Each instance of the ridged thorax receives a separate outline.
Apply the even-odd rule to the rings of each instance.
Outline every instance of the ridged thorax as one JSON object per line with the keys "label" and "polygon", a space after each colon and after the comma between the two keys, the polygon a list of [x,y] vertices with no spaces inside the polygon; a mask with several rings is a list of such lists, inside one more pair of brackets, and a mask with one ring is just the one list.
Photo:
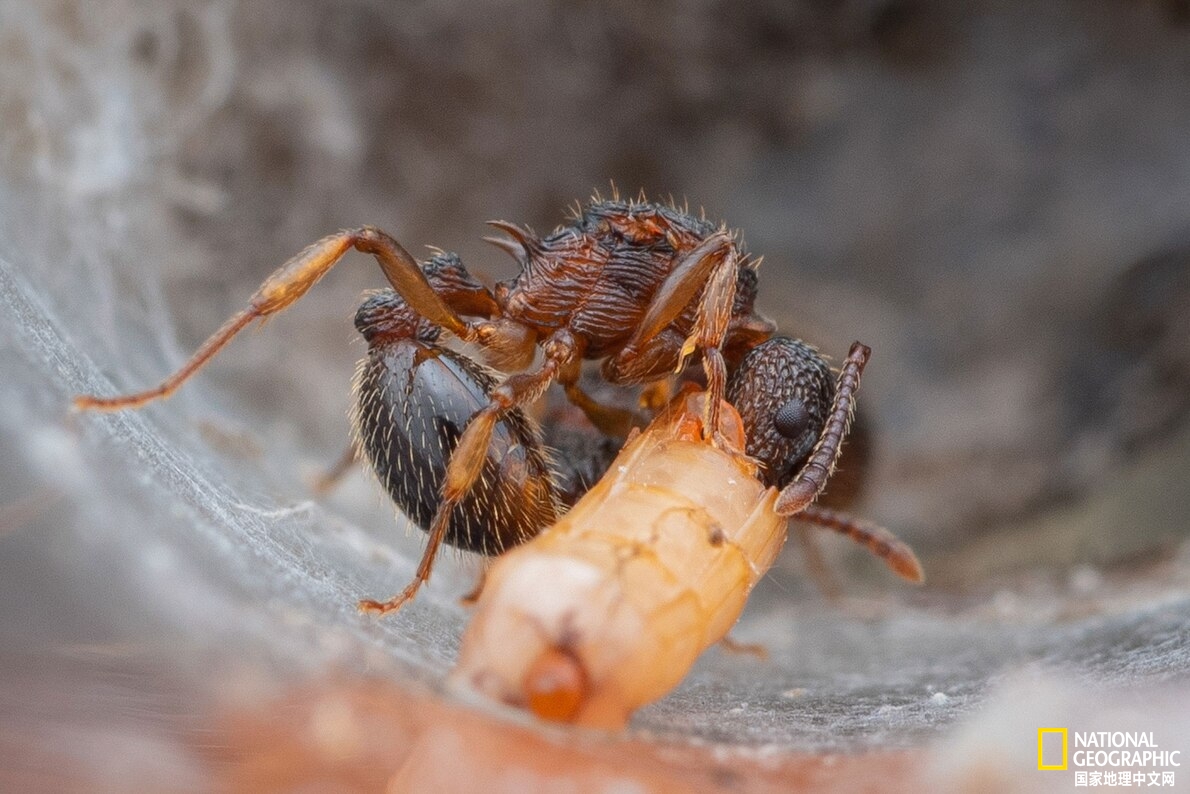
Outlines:
{"label": "ridged thorax", "polygon": [[[630,340],[657,290],[679,261],[721,227],[665,204],[616,200],[596,200],[582,208],[569,223],[541,238],[528,229],[504,222],[491,224],[508,236],[490,240],[515,258],[521,270],[516,276],[497,285],[494,294],[505,314],[535,328],[541,337],[564,326],[583,341],[585,358],[597,359],[617,353]],[[745,254],[739,249],[736,254],[741,265],[733,314],[740,313],[749,321],[760,322],[751,312],[756,293],[756,275]],[[669,336],[679,337],[678,345],[693,326],[698,297],[672,322]],[[662,373],[676,363],[676,356],[667,356],[653,368]]]}

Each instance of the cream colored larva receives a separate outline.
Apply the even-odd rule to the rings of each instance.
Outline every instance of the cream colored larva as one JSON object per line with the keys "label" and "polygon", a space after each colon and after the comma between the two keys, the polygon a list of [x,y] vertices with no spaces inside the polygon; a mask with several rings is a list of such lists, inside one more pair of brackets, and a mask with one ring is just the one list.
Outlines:
{"label": "cream colored larva", "polygon": [[772,564],[786,537],[786,519],[773,511],[778,492],[757,480],[756,464],[743,454],[744,432],[738,413],[725,402],[722,407],[719,443],[702,440],[703,394],[691,393],[680,398],[645,430],[629,441],[602,480],[558,522],[531,541],[499,557],[488,572],[473,620],[467,629],[452,680],[497,701],[519,706],[547,719],[609,729],[622,727],[634,710],[665,695],[676,686],[704,650],[724,637],[740,616],[750,591]]}

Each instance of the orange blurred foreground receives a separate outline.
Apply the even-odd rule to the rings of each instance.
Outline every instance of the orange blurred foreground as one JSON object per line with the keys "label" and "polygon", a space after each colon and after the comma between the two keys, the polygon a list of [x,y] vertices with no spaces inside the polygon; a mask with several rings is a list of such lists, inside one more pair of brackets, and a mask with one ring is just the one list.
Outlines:
{"label": "orange blurred foreground", "polygon": [[820,755],[781,749],[662,743],[631,735],[618,735],[549,726],[521,718],[510,711],[480,711],[427,692],[413,693],[386,681],[330,681],[297,690],[258,708],[226,711],[215,727],[209,754],[223,791],[445,792],[482,790],[486,792],[599,791],[666,792],[715,791],[788,792],[834,790],[883,792],[914,788],[923,760],[922,751],[887,751],[850,755]]}

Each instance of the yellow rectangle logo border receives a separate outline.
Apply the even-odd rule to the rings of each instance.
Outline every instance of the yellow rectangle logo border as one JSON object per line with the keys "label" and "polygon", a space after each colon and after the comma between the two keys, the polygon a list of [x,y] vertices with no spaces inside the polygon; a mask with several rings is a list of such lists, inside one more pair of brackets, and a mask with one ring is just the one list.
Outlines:
{"label": "yellow rectangle logo border", "polygon": [[[1067,754],[1068,746],[1068,728],[1038,728],[1038,770],[1044,771],[1055,770],[1066,770],[1068,767],[1068,758]],[[1043,752],[1044,748],[1044,735],[1047,733],[1056,733],[1062,735],[1062,761],[1061,765],[1045,765]]]}

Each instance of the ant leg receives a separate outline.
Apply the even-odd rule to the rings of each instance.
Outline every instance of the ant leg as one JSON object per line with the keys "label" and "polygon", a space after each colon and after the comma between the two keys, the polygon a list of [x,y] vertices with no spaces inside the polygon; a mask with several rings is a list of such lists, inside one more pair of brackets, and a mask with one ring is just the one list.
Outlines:
{"label": "ant leg", "polygon": [[704,422],[707,434],[713,437],[719,424],[720,403],[726,390],[726,365],[720,349],[726,337],[732,314],[738,266],[733,239],[727,231],[720,231],[710,236],[695,248],[683,256],[656,292],[632,339],[617,358],[631,360],[655,337],[686,310],[698,292],[702,290],[694,326],[681,351],[678,366],[679,371],[687,357],[697,350],[702,352],[708,392]]}
{"label": "ant leg", "polygon": [[[627,348],[638,350],[659,333],[685,310],[698,292],[712,278],[712,272],[726,261],[734,260],[732,236],[723,230],[710,236],[691,251],[684,255],[658,289]],[[732,261],[732,273],[736,269]]]}
{"label": "ant leg", "polygon": [[835,396],[822,433],[809,458],[793,481],[783,489],[774,507],[778,515],[791,516],[802,514],[820,494],[834,469],[842,448],[842,443],[848,431],[855,404],[855,396],[860,384],[860,377],[871,353],[870,348],[856,341],[852,346],[840,372]]}
{"label": "ant leg", "polygon": [[176,371],[152,389],[110,398],[81,395],[73,399],[76,409],[110,411],[140,407],[154,400],[167,398],[212,358],[252,321],[261,320],[286,308],[298,300],[353,248],[374,256],[390,283],[421,316],[468,341],[486,341],[480,336],[487,336],[498,346],[515,333],[492,322],[472,323],[465,322],[434,288],[415,260],[395,239],[377,228],[367,226],[336,233],[319,240],[286,262],[267,278],[250,300],[248,307],[235,314],[217,331]]}
{"label": "ant leg", "polygon": [[315,494],[321,496],[326,495],[336,487],[360,457],[360,451],[355,443],[351,443],[333,464],[312,480],[310,487]]}
{"label": "ant leg", "polygon": [[869,552],[885,561],[888,567],[904,579],[917,583],[924,581],[924,574],[920,563],[908,545],[884,528],[855,519],[845,514],[809,505],[796,515],[796,520],[843,534],[866,548]]}
{"label": "ant leg", "polygon": [[590,396],[575,382],[560,378],[561,383],[570,402],[581,410],[584,414],[601,433],[617,438],[626,438],[629,432],[635,427],[643,428],[647,423],[646,419],[635,411],[602,404]]}
{"label": "ant leg", "polygon": [[735,640],[730,635],[726,635],[719,640],[719,646],[729,653],[740,655],[750,655],[761,661],[766,661],[770,658],[766,647],[762,644],[758,643],[748,643]]}
{"label": "ant leg", "polygon": [[226,345],[236,334],[259,316],[249,309],[237,313],[201,345],[197,351],[176,371],[152,389],[113,397],[100,397],[92,395],[76,395],[73,400],[75,410],[115,411],[130,408],[138,408],[154,400],[167,398]]}
{"label": "ant leg", "polygon": [[731,317],[735,293],[737,263],[734,256],[729,255],[714,269],[703,293],[693,330],[683,346],[679,359],[679,370],[687,357],[697,349],[702,351],[704,371],[707,383],[703,422],[705,437],[713,439],[718,435],[720,408],[726,393],[727,381],[727,369],[721,348],[726,337]]}
{"label": "ant leg", "polygon": [[[822,596],[829,602],[839,602],[842,597],[842,589],[824,557],[816,537],[807,526],[794,526],[794,534],[801,550],[804,563],[807,572]],[[805,511],[798,516],[799,521],[805,517]]]}
{"label": "ant leg", "polygon": [[481,596],[486,583],[490,567],[485,560],[484,566],[480,571],[476,581],[471,590],[466,594],[460,598],[460,605],[467,607],[471,607],[475,605]]}
{"label": "ant leg", "polygon": [[398,610],[416,595],[421,585],[429,580],[435,558],[445,536],[453,510],[467,494],[479,478],[496,423],[510,410],[532,403],[540,397],[554,380],[580,357],[579,345],[569,332],[562,330],[555,333],[543,347],[545,359],[538,371],[511,376],[491,392],[491,401],[472,416],[448,461],[442,487],[442,497],[430,522],[428,543],[412,580],[400,593],[386,601],[361,600],[358,606],[361,611],[382,615]]}
{"label": "ant leg", "polygon": [[668,404],[676,393],[675,385],[671,378],[663,378],[648,384],[643,390],[640,396],[640,406],[649,411],[655,413],[659,411]]}

